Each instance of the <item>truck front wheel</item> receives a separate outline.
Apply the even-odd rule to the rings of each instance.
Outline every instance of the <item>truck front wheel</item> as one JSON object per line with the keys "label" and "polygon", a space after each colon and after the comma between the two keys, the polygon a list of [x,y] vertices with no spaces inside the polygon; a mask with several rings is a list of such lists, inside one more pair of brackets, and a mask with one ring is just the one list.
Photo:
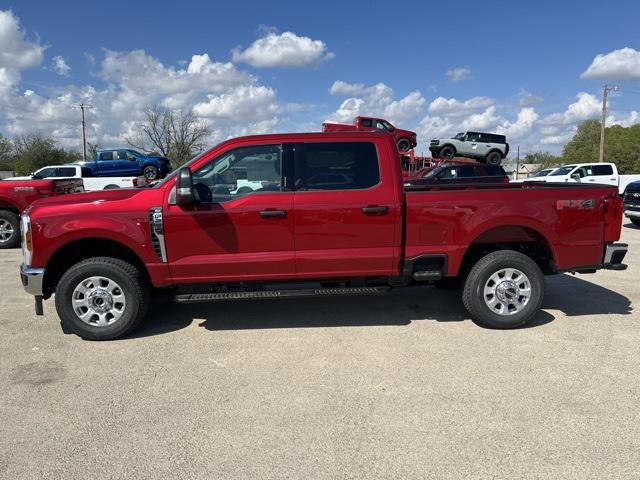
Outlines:
{"label": "truck front wheel", "polygon": [[500,250],[483,256],[471,269],[465,283],[462,297],[464,305],[476,323],[482,326],[499,329],[509,329],[521,327],[528,323],[540,310],[544,294],[544,276],[538,265],[529,257],[521,253],[509,250]]}
{"label": "truck front wheel", "polygon": [[411,145],[410,141],[406,138],[401,138],[397,143],[399,151],[404,152],[408,151],[411,149]]}
{"label": "truck front wheel", "polygon": [[146,180],[155,180],[159,178],[159,171],[157,167],[153,165],[148,165],[146,166],[145,166],[142,173]]}
{"label": "truck front wheel", "polygon": [[143,319],[147,311],[149,294],[146,282],[137,268],[121,259],[107,257],[95,257],[81,261],[73,266],[63,274],[57,286],[55,298],[56,309],[64,327],[86,340],[109,340],[121,337],[132,331]]}
{"label": "truck front wheel", "polygon": [[5,249],[18,247],[20,243],[20,231],[19,218],[15,213],[8,211],[0,211],[0,249]]}

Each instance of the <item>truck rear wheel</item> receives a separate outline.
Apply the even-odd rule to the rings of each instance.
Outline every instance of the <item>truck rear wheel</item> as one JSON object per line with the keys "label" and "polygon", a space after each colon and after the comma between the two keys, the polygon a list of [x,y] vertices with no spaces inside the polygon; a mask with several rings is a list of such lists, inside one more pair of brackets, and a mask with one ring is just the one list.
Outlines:
{"label": "truck rear wheel", "polygon": [[112,340],[123,336],[132,331],[143,319],[147,311],[149,294],[146,282],[136,267],[122,260],[109,257],[94,257],[79,262],[64,273],[57,286],[55,298],[56,309],[64,327],[84,339],[91,340]]}
{"label": "truck rear wheel", "polygon": [[502,160],[502,155],[497,151],[493,151],[488,154],[486,158],[486,163],[489,165],[496,166],[500,165],[500,164]]}
{"label": "truck rear wheel", "polygon": [[159,172],[158,168],[153,165],[148,165],[146,166],[145,166],[142,173],[146,180],[155,180],[159,178]]}
{"label": "truck rear wheel", "polygon": [[4,210],[0,212],[0,249],[17,248],[20,244],[20,221],[18,215],[9,211]]}
{"label": "truck rear wheel", "polygon": [[408,151],[411,149],[411,145],[410,141],[406,138],[401,138],[397,143],[399,151],[404,152]]}
{"label": "truck rear wheel", "polygon": [[544,294],[544,276],[540,268],[532,259],[521,253],[509,250],[501,250],[489,254],[481,258],[472,268],[465,282],[462,299],[465,307],[471,315],[474,322],[482,326],[499,329],[509,329],[521,327],[528,323],[540,310]]}

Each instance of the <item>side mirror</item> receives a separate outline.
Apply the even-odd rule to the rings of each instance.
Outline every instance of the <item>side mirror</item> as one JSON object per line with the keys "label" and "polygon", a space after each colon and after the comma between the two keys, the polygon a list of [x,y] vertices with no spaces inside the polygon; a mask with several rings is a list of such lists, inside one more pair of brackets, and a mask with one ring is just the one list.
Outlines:
{"label": "side mirror", "polygon": [[579,180],[581,177],[579,173],[574,173],[572,174],[571,174],[570,178],[575,180]]}
{"label": "side mirror", "polygon": [[176,204],[181,205],[187,205],[195,203],[195,199],[193,193],[193,186],[192,175],[190,169],[186,167],[182,167],[178,173],[176,187]]}
{"label": "side mirror", "polygon": [[131,161],[136,161],[137,159],[136,157],[132,156],[128,156],[128,160]]}
{"label": "side mirror", "polygon": [[36,173],[32,173],[31,175],[32,179],[42,179],[42,176],[41,175]]}

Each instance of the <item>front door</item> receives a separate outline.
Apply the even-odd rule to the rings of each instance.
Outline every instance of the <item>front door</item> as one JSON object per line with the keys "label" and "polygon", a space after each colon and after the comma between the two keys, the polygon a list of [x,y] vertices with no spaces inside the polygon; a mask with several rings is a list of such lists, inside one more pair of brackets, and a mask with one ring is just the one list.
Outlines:
{"label": "front door", "polygon": [[398,156],[397,150],[389,151],[386,141],[350,141],[295,144],[295,220],[296,270],[299,278],[306,279],[334,277],[387,276],[397,273],[401,241],[401,199],[395,198],[400,189],[400,179],[394,179],[394,170],[388,165],[379,163],[379,155]]}
{"label": "front door", "polygon": [[188,206],[168,205],[164,221],[166,234],[168,262],[175,283],[188,283],[290,279],[295,275],[293,213],[294,193],[286,188],[286,174],[292,167],[292,145],[269,144],[259,145],[252,144],[225,152],[192,173],[194,189],[202,201]]}

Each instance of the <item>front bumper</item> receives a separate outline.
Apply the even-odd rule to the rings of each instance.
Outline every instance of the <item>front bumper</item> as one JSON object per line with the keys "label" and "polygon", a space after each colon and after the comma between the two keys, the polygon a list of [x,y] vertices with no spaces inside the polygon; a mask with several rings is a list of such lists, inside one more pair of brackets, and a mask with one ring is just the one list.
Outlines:
{"label": "front bumper", "polygon": [[23,264],[20,269],[21,282],[26,292],[32,295],[42,297],[43,295],[43,281],[45,272],[45,268],[35,268],[26,266]]}
{"label": "front bumper", "polygon": [[604,269],[617,270],[626,270],[627,265],[622,263],[626,254],[628,250],[628,245],[623,243],[612,243],[605,246],[603,266]]}
{"label": "front bumper", "polygon": [[624,215],[628,218],[640,218],[640,210],[632,210],[628,209],[624,211]]}

